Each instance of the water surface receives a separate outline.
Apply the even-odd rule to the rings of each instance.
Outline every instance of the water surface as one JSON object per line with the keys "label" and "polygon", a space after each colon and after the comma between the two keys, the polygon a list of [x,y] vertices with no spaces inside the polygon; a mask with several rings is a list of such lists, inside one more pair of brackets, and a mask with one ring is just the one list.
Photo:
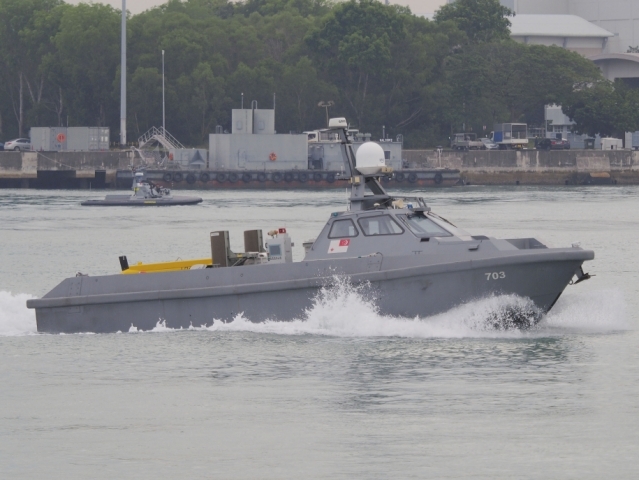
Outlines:
{"label": "water surface", "polygon": [[604,188],[467,187],[421,192],[435,211],[473,234],[502,237],[535,236],[556,247],[578,242],[597,253],[585,269],[596,276],[591,280],[569,288],[539,328],[529,332],[494,331],[484,319],[507,299],[487,298],[430,318],[387,318],[347,283],[328,288],[312,309],[296,321],[254,324],[245,318],[203,329],[171,331],[159,324],[154,331],[101,335],[36,335],[34,314],[23,306],[27,297],[43,295],[62,279],[79,271],[93,275],[118,272],[118,255],[145,262],[209,256],[208,232],[230,229],[232,246],[241,251],[244,229],[286,227],[295,241],[294,259],[303,257],[302,241],[315,237],[332,211],[344,210],[346,192],[199,192],[205,202],[199,206],[137,209],[79,207],[79,201],[104,195],[96,192],[0,190],[0,477],[5,478],[432,478],[636,478],[639,473],[638,349],[639,289],[636,237],[639,232],[638,187]]}

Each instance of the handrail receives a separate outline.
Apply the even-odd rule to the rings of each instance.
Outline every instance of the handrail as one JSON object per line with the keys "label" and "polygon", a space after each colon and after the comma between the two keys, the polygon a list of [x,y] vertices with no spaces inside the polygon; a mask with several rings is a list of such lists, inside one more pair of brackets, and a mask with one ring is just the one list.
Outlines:
{"label": "handrail", "polygon": [[174,137],[167,131],[162,128],[152,127],[150,129],[138,138],[138,144],[140,149],[152,141],[158,142],[168,150],[175,149],[184,149],[185,147]]}

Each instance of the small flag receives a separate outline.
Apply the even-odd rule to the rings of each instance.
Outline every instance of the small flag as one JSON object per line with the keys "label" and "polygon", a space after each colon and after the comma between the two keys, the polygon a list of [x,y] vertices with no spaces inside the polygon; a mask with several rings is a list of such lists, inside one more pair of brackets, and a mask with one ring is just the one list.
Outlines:
{"label": "small flag", "polygon": [[329,254],[334,253],[346,253],[350,244],[350,239],[341,239],[339,240],[331,240],[328,251]]}

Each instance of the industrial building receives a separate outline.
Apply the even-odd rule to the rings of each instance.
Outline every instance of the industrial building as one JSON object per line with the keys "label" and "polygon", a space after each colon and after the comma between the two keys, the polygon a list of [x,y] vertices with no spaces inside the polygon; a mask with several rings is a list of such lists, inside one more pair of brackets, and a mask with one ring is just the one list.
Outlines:
{"label": "industrial building", "polygon": [[242,169],[266,171],[270,170],[297,169],[308,169],[308,158],[307,138],[305,134],[275,134],[275,109],[250,109],[232,109],[232,133],[218,133],[209,135],[209,168],[217,170],[227,170]]}

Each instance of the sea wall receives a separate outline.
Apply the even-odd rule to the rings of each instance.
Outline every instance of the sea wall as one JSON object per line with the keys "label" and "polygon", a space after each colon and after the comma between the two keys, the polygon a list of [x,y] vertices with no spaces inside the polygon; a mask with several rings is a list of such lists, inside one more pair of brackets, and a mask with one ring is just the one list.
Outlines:
{"label": "sea wall", "polygon": [[92,185],[102,187],[114,184],[117,170],[129,168],[131,164],[140,161],[135,159],[132,152],[10,152],[0,151],[0,187],[26,188],[32,187],[73,188],[88,188]]}
{"label": "sea wall", "polygon": [[[477,151],[461,152],[445,151],[440,154],[435,150],[403,150],[403,157],[411,170],[440,168],[459,169],[464,183],[492,185],[525,184],[547,185],[556,184],[608,183],[629,184],[639,184],[639,152],[626,150],[610,151],[590,150],[542,151],[531,150],[517,151]],[[133,152],[115,152],[0,152],[0,187],[62,187],[66,188],[115,187],[116,171],[127,170],[141,161],[135,158]]]}
{"label": "sea wall", "polygon": [[493,185],[518,183],[523,184],[556,184],[587,183],[592,174],[606,173],[610,175],[611,183],[630,184],[639,184],[639,152],[627,150],[606,151],[594,150],[539,151],[535,150],[511,151],[475,151],[461,152],[445,151],[440,154],[435,150],[404,150],[403,157],[408,163],[408,168],[452,168],[459,169],[465,182],[469,183]]}

